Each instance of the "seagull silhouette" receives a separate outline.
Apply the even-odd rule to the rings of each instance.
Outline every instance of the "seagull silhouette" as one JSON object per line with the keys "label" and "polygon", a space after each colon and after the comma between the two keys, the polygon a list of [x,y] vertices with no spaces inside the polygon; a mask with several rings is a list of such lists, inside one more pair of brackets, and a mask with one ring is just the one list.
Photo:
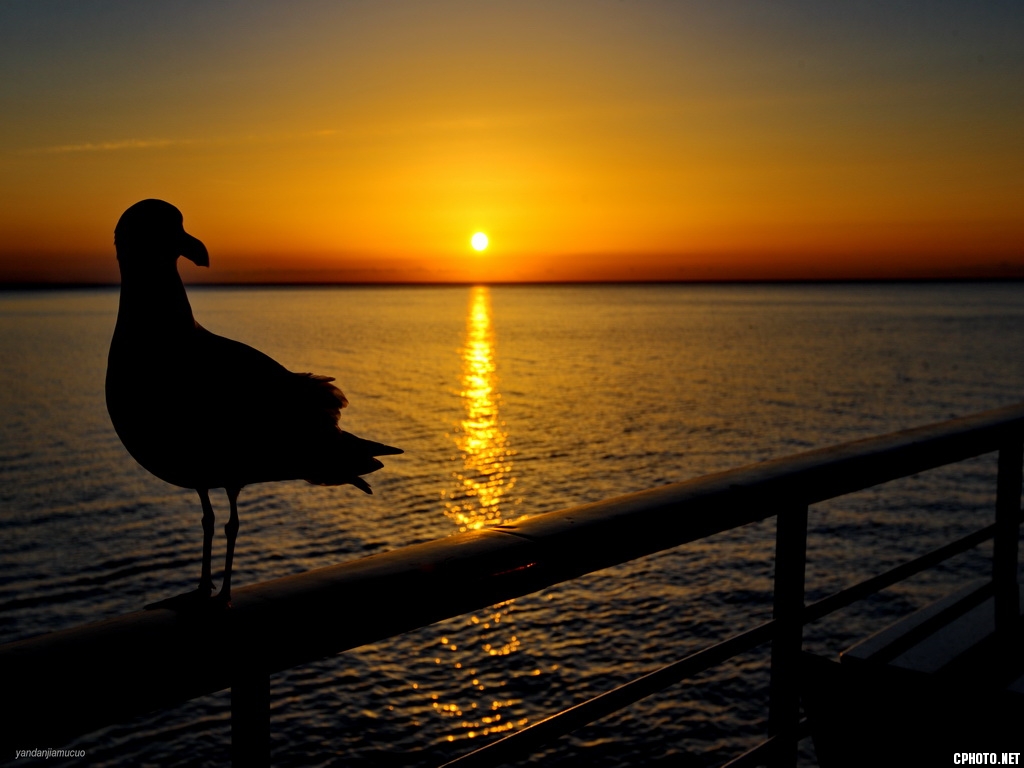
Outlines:
{"label": "seagull silhouette", "polygon": [[216,598],[223,604],[230,604],[232,563],[238,527],[237,498],[242,486],[260,482],[300,479],[319,485],[351,484],[369,494],[372,489],[361,476],[384,466],[375,456],[403,453],[400,449],[363,439],[339,429],[338,419],[348,400],[327,376],[291,372],[259,350],[209,332],[196,322],[176,265],[179,254],[202,266],[210,266],[205,245],[184,231],[181,211],[165,201],[151,199],[138,202],[124,212],[115,229],[115,246],[121,274],[120,304],[108,358],[105,398],[113,426],[129,453],[148,471],[172,484],[197,490],[203,511],[203,553],[201,579],[197,591],[155,604],[173,607],[206,603],[213,590],[211,562],[215,518],[208,490],[224,487],[230,504],[230,517],[225,526],[227,544],[222,587]]}

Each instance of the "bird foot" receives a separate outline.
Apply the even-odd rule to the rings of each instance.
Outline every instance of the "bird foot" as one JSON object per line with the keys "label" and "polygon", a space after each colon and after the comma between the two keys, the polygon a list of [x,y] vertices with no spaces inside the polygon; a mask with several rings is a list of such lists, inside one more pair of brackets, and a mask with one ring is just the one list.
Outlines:
{"label": "bird foot", "polygon": [[167,609],[182,612],[191,612],[207,608],[214,602],[211,598],[212,588],[199,587],[195,590],[149,604],[145,606],[145,610]]}

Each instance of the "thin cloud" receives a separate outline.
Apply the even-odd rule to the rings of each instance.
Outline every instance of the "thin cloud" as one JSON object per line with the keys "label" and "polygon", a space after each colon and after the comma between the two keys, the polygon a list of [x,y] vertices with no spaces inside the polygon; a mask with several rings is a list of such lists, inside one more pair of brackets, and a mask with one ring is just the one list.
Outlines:
{"label": "thin cloud", "polygon": [[119,141],[60,145],[36,149],[35,152],[50,153],[100,152],[141,149],[158,149],[195,143],[187,140],[149,139],[145,140],[132,139]]}
{"label": "thin cloud", "polygon": [[28,153],[49,153],[109,152],[129,150],[164,149],[175,147],[207,145],[219,145],[243,143],[279,143],[308,138],[329,138],[343,133],[335,129],[324,129],[308,132],[268,135],[245,135],[208,139],[131,139],[114,141],[67,144],[29,149]]}

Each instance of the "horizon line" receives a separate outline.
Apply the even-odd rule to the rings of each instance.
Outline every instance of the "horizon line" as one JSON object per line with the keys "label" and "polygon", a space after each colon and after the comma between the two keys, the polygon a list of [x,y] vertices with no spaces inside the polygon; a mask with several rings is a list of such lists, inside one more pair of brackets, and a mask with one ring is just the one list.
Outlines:
{"label": "horizon line", "polygon": [[[1001,276],[927,277],[817,278],[647,279],[597,279],[494,281],[479,280],[443,281],[261,281],[185,282],[187,288],[257,288],[378,287],[424,287],[521,286],[525,287],[597,285],[770,285],[897,284],[980,283],[1024,283],[1023,275]],[[120,287],[120,281],[0,281],[0,292],[63,290],[82,290]]]}

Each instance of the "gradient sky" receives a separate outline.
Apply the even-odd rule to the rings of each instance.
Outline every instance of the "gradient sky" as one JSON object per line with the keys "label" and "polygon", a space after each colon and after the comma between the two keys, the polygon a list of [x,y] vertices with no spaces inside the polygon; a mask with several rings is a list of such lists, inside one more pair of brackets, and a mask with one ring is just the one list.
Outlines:
{"label": "gradient sky", "polygon": [[[121,211],[140,198],[159,197],[180,207],[188,230],[208,244],[212,269],[188,268],[187,279],[219,281],[452,281],[583,279],[741,279],[1024,275],[1024,3],[1011,2],[683,2],[457,2],[161,2],[2,0],[0,15],[0,281],[117,281],[111,234]],[[485,255],[475,255],[468,240],[479,229],[492,239]]]}

